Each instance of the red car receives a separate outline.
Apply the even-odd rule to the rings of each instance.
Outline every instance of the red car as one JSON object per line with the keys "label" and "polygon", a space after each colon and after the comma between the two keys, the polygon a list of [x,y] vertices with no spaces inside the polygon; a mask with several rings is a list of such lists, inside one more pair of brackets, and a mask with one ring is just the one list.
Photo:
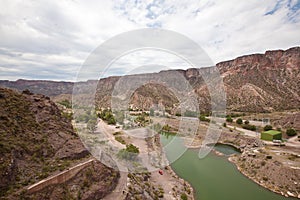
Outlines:
{"label": "red car", "polygon": [[159,170],[159,174],[162,175],[163,175],[163,171],[161,170]]}

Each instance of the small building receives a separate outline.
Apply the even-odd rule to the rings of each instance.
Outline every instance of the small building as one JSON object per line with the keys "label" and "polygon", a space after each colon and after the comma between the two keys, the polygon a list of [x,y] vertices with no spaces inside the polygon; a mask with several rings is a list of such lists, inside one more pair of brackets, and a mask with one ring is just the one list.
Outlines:
{"label": "small building", "polygon": [[274,130],[271,130],[263,132],[261,134],[261,139],[264,140],[270,141],[277,140],[281,140],[282,138],[282,133],[279,131]]}

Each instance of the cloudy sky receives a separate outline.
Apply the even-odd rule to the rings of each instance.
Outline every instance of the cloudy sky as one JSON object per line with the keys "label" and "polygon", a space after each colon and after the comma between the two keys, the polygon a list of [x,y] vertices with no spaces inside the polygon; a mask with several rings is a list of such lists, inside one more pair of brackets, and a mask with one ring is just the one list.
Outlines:
{"label": "cloudy sky", "polygon": [[[188,1],[184,0],[173,1],[163,0],[100,0],[53,0],[49,1],[37,0],[0,0],[0,79],[16,80],[21,78],[26,79],[38,79],[76,81],[76,74],[90,53],[105,41],[121,33],[141,28],[159,28],[171,30],[184,35],[197,42],[215,63],[226,60],[232,59],[238,56],[253,53],[262,53],[270,49],[285,49],[295,46],[299,46],[300,24],[300,0],[252,0],[248,1],[234,0],[223,1],[219,0],[192,0]],[[127,60],[123,58],[122,62],[114,64],[118,70],[113,70],[107,75],[119,75],[133,70],[126,68],[130,65],[120,65]],[[140,60],[150,60],[141,58],[141,54],[136,54],[128,59],[131,63]],[[187,68],[184,64],[179,64],[173,68]],[[161,54],[163,60],[169,60],[168,56]]]}

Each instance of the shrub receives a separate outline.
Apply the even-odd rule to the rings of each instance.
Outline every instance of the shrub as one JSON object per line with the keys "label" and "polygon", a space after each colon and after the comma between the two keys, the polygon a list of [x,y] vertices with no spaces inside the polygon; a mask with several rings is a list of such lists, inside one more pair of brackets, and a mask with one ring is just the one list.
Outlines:
{"label": "shrub", "polygon": [[125,140],[120,136],[116,136],[115,139],[117,141],[121,143],[122,144],[126,144]]}
{"label": "shrub", "polygon": [[247,120],[243,123],[245,124],[249,124],[249,121]]}
{"label": "shrub", "polygon": [[186,194],[184,193],[182,193],[181,196],[181,200],[187,200],[188,198]]}
{"label": "shrub", "polygon": [[256,130],[256,126],[255,125],[245,124],[241,127],[248,130],[255,131]]}
{"label": "shrub", "polygon": [[98,115],[98,117],[105,121],[107,121],[108,124],[112,124],[114,125],[116,124],[116,120],[113,115],[111,111],[112,110],[105,110],[101,111]]}
{"label": "shrub", "polygon": [[227,127],[227,125],[224,121],[223,126],[223,127]]}
{"label": "shrub", "polygon": [[130,145],[126,145],[126,151],[133,153],[137,153],[138,155],[139,151],[139,148],[132,144],[128,144]]}
{"label": "shrub", "polygon": [[238,118],[236,121],[236,123],[241,125],[243,122],[242,118]]}
{"label": "shrub", "polygon": [[117,156],[123,159],[130,160],[134,160],[137,156],[139,152],[139,148],[133,145],[134,144],[128,144],[130,145],[126,145],[126,149],[122,149],[118,152]]}
{"label": "shrub", "polygon": [[206,118],[204,115],[200,115],[199,120],[202,121],[210,122],[210,119]]}
{"label": "shrub", "polygon": [[111,125],[115,125],[116,123],[115,119],[113,117],[109,119],[107,123]]}
{"label": "shrub", "polygon": [[231,116],[228,116],[226,119],[227,122],[233,122],[233,118],[232,120]]}
{"label": "shrub", "polygon": [[162,129],[164,132],[170,132],[171,131],[171,127],[167,124],[163,126]]}
{"label": "shrub", "polygon": [[288,130],[287,128],[286,134],[289,136],[293,136],[297,135],[297,133],[295,129],[291,128],[289,128]]}
{"label": "shrub", "polygon": [[274,128],[270,125],[266,125],[264,128],[264,131],[272,130]]}

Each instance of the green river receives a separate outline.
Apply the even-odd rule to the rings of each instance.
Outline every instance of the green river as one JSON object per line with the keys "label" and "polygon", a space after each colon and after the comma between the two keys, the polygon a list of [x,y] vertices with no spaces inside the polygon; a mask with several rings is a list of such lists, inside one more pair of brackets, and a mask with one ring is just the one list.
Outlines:
{"label": "green river", "polygon": [[[171,164],[172,169],[176,172],[176,174],[191,184],[194,189],[196,199],[203,200],[291,200],[296,198],[287,198],[265,189],[252,181],[240,173],[233,164],[228,161],[226,156],[219,156],[212,152],[203,159],[198,159],[198,150],[194,149],[187,149],[181,157]],[[182,142],[174,136],[169,136],[161,135],[161,141],[165,147],[165,151],[169,160],[174,160],[180,151],[180,147],[183,148]],[[232,147],[225,145],[217,145],[216,149],[226,155],[234,153],[238,153]]]}

